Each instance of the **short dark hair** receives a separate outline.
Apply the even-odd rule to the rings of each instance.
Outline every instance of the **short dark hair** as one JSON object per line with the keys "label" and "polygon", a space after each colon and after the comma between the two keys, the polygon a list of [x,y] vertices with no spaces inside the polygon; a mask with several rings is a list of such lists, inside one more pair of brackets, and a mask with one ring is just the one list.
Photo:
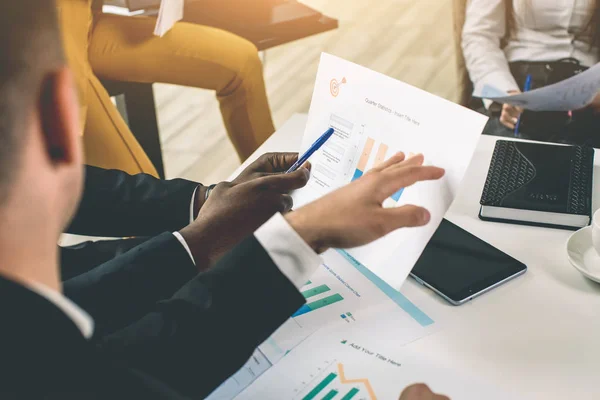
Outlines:
{"label": "short dark hair", "polygon": [[63,64],[63,58],[60,31],[58,25],[55,0],[3,0],[0,5],[0,204],[4,201],[9,189],[11,178],[14,174],[20,159],[22,140],[27,114],[40,98],[44,79],[50,71]]}

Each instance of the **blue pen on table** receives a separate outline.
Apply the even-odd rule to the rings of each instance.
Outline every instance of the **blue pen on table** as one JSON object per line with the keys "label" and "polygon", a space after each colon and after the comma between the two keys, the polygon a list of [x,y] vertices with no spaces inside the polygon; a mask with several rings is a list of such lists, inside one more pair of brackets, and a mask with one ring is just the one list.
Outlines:
{"label": "blue pen on table", "polygon": [[[524,92],[526,92],[530,90],[531,88],[531,84],[532,78],[530,74],[529,73],[526,77],[526,80],[524,86]],[[514,136],[517,137],[518,137],[521,115],[519,115],[517,122],[515,126]]]}
{"label": "blue pen on table", "polygon": [[290,173],[295,171],[303,165],[309,158],[311,156],[318,150],[322,147],[325,142],[333,135],[335,131],[333,128],[329,128],[326,132],[321,135],[310,147],[287,171],[286,173]]}

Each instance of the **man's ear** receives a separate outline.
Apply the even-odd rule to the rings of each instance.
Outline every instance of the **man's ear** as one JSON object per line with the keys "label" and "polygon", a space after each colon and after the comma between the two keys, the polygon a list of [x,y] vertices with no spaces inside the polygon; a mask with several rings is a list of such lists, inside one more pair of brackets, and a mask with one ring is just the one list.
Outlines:
{"label": "man's ear", "polygon": [[80,142],[81,128],[79,117],[79,106],[71,72],[66,66],[47,75],[44,80],[39,105],[39,112],[42,131],[46,145],[48,157],[52,164],[65,164],[81,163],[81,146]]}

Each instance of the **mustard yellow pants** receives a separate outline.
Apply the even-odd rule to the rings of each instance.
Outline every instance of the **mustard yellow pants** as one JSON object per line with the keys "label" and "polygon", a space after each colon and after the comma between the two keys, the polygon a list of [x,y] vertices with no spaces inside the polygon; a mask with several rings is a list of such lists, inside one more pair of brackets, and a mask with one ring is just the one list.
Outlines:
{"label": "mustard yellow pants", "polygon": [[245,39],[218,29],[187,23],[179,22],[162,38],[153,36],[155,18],[118,16],[91,12],[91,0],[58,0],[58,4],[66,55],[74,74],[79,93],[84,130],[83,138],[87,163],[105,168],[116,168],[131,173],[147,172],[156,175],[156,170],[118,112],[97,77],[115,80],[150,83],[159,82],[216,90],[224,123],[231,140],[241,160],[246,158],[275,131],[267,99],[261,64],[256,47]]}

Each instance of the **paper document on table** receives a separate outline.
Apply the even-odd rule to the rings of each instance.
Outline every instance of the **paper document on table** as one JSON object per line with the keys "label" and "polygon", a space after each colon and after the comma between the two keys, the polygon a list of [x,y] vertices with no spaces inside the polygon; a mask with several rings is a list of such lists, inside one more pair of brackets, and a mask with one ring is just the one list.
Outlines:
{"label": "paper document on table", "polygon": [[[418,306],[402,294],[388,285],[342,250],[330,250],[323,254],[323,263],[317,271],[300,290],[307,303],[262,344],[256,350],[247,363],[209,396],[206,400],[229,400],[244,390],[258,378],[295,349],[317,331],[326,327],[337,332],[345,332],[349,329],[356,333],[371,332],[370,327],[377,324],[378,329],[383,329],[392,337],[395,346],[406,344],[439,330],[441,326],[437,315],[433,313],[434,304],[428,304],[421,298],[423,305]],[[355,337],[360,339],[360,334]]]}
{"label": "paper document on table", "polygon": [[483,381],[469,374],[462,375],[456,370],[441,367],[428,359],[426,355],[405,349],[389,340],[380,341],[380,337],[390,337],[389,332],[374,323],[369,329],[370,335],[365,335],[361,338],[352,337],[352,332],[330,331],[320,331],[297,348],[265,373],[251,386],[234,399],[239,400],[263,399],[292,400],[335,399],[375,400],[380,399],[398,399],[401,393],[407,386],[418,383],[425,383],[434,391],[448,396],[453,399],[470,400],[491,400],[518,399],[514,394]]}
{"label": "paper document on table", "polygon": [[307,123],[300,152],[301,154],[330,126],[336,131],[324,146],[311,157],[312,170],[310,179],[306,187],[293,193],[294,204],[297,208],[359,178],[371,168],[401,150],[407,153],[424,153],[425,162],[447,169],[445,177],[438,181],[420,183],[392,195],[384,204],[388,206],[401,206],[405,204],[414,204],[425,207],[432,213],[432,222],[425,227],[399,230],[369,245],[349,250],[350,254],[396,288],[400,287],[415,263],[452,202],[475,149],[487,117],[409,85],[331,55],[322,54]]}
{"label": "paper document on table", "polygon": [[537,111],[564,111],[577,110],[589,105],[600,90],[600,63],[572,77],[554,84],[537,89],[514,95],[508,95],[493,87],[487,85],[482,88],[481,93],[475,93],[476,97],[488,99],[498,103],[504,103],[521,107],[528,110]]}
{"label": "paper document on table", "polygon": [[162,37],[165,34],[173,27],[175,23],[183,18],[184,8],[184,0],[162,0],[160,6],[159,12],[153,35]]}

